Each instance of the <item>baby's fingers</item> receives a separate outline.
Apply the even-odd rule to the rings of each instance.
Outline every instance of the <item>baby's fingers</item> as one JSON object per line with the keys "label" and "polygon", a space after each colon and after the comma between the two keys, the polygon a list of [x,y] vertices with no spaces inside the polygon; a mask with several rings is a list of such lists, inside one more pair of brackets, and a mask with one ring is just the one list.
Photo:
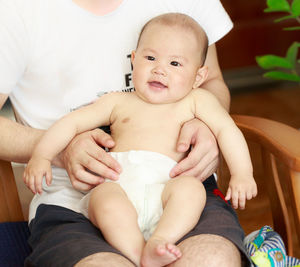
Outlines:
{"label": "baby's fingers", "polygon": [[41,194],[42,192],[42,183],[43,175],[37,175],[36,173],[26,172],[25,172],[23,176],[23,178],[24,182],[31,191],[33,194],[37,194],[37,193]]}
{"label": "baby's fingers", "polygon": [[256,197],[258,193],[257,185],[255,183],[255,185],[252,190],[252,197]]}
{"label": "baby's fingers", "polygon": [[36,175],[35,180],[35,187],[36,193],[41,194],[42,192],[42,183],[43,175],[42,177],[40,176],[37,177]]}
{"label": "baby's fingers", "polygon": [[229,187],[226,194],[225,199],[227,201],[231,199],[231,192],[232,192],[230,187]]}
{"label": "baby's fingers", "polygon": [[239,196],[239,208],[241,209],[245,209],[246,200],[246,196],[245,193],[241,193],[240,191]]}
{"label": "baby's fingers", "polygon": [[52,174],[51,170],[49,171],[47,171],[45,175],[46,183],[48,186],[51,184],[52,180]]}
{"label": "baby's fingers", "polygon": [[239,200],[239,192],[236,190],[235,189],[232,193],[232,202],[231,200],[233,208],[236,209],[238,208]]}
{"label": "baby's fingers", "polygon": [[36,194],[37,193],[35,185],[35,179],[34,175],[28,175],[26,178],[26,184],[29,189],[30,189],[33,194]]}
{"label": "baby's fingers", "polygon": [[27,168],[26,168],[23,174],[23,180],[27,187],[34,193],[32,190],[32,188],[30,186],[30,175],[27,170]]}
{"label": "baby's fingers", "polygon": [[42,171],[35,175],[35,187],[36,191],[38,194],[42,194],[43,188],[42,190],[43,179],[45,176],[46,183],[48,186],[50,185],[52,180],[52,176],[51,169],[47,171]]}
{"label": "baby's fingers", "polygon": [[250,200],[254,197],[256,196],[252,193],[254,192],[248,191],[247,192],[247,200]]}
{"label": "baby's fingers", "polygon": [[248,190],[246,194],[247,200],[251,200],[253,198],[257,196],[257,188],[256,185],[253,189],[252,187],[252,190]]}

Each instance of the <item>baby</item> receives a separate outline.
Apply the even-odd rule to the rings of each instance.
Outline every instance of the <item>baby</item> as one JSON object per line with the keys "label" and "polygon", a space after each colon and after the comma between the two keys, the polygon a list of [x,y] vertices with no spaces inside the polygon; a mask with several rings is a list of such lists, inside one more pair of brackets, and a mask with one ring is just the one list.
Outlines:
{"label": "baby", "polygon": [[206,123],[216,137],[221,150],[230,169],[231,177],[226,199],[232,199],[233,206],[244,208],[246,200],[256,196],[257,188],[253,177],[251,161],[246,143],[241,133],[227,112],[213,95],[207,91],[199,88],[208,76],[208,68],[203,66],[208,44],[206,35],[198,23],[188,16],[177,13],[169,13],[154,18],[145,25],[140,35],[136,50],[132,52],[133,80],[136,91],[131,93],[117,92],[101,96],[95,103],[72,112],[55,123],[45,134],[36,147],[24,173],[24,181],[34,193],[42,193],[42,182],[44,175],[47,185],[51,185],[51,160],[65,148],[75,135],[99,126],[110,125],[111,133],[116,145],[109,152],[122,165],[122,171],[118,180],[114,182],[108,180],[95,188],[84,197],[80,204],[84,207],[82,211],[101,231],[107,241],[138,266],[153,267],[167,265],[181,257],[181,251],[174,243],[191,230],[198,221],[206,201],[205,189],[200,181],[193,177],[181,176],[171,179],[168,174],[175,164],[187,155],[176,150],[176,142],[181,125],[195,117]]}

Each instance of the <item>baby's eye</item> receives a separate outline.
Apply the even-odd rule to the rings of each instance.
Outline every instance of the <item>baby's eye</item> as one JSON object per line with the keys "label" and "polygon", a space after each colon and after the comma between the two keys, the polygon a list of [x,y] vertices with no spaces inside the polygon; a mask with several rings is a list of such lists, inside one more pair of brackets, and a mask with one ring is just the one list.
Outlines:
{"label": "baby's eye", "polygon": [[172,61],[169,63],[173,66],[180,66],[182,65],[178,62],[176,61]]}
{"label": "baby's eye", "polygon": [[154,61],[156,59],[152,56],[146,56],[146,59],[150,61]]}

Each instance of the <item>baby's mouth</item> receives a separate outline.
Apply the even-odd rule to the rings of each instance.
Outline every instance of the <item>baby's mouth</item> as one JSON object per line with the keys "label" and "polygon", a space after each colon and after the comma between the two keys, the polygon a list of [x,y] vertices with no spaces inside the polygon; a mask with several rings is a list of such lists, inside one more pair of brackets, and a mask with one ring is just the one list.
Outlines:
{"label": "baby's mouth", "polygon": [[147,83],[152,87],[158,88],[159,89],[163,89],[168,87],[162,83],[158,81],[151,81]]}

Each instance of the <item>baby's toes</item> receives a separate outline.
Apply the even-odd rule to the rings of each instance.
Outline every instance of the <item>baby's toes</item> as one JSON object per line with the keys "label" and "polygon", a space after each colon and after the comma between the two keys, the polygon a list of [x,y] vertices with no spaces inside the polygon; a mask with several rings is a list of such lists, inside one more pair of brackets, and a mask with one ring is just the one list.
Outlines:
{"label": "baby's toes", "polygon": [[166,244],[166,246],[167,250],[178,258],[181,257],[182,254],[178,246],[177,246],[173,244],[170,243]]}

